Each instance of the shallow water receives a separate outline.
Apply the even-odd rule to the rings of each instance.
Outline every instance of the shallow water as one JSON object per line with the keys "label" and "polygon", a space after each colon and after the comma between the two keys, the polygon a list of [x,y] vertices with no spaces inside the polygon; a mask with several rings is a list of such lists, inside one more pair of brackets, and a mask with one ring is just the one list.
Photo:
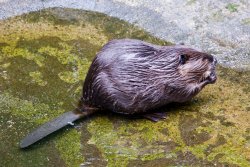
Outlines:
{"label": "shallow water", "polygon": [[92,59],[102,46],[108,41],[115,38],[136,38],[162,45],[170,44],[154,37],[134,26],[118,19],[109,17],[102,14],[78,10],[55,8],[40,11],[8,19],[0,22],[0,140],[0,163],[4,166],[114,166],[230,166],[250,166],[250,72],[240,72],[218,67],[218,80],[216,84],[207,86],[198,96],[188,103],[165,106],[169,116],[166,120],[155,123],[142,119],[131,119],[122,116],[110,114],[99,114],[78,122],[73,126],[68,127],[34,145],[30,149],[20,150],[18,146],[20,139],[37,126],[66,111],[74,109],[81,94],[81,88],[87,71]]}

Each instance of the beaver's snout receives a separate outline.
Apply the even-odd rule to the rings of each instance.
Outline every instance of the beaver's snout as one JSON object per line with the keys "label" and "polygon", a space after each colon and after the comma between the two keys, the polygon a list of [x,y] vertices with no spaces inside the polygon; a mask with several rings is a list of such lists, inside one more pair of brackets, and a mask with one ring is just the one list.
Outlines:
{"label": "beaver's snout", "polygon": [[209,83],[215,83],[217,79],[216,73],[215,70],[217,63],[217,59],[214,57],[213,56],[212,68],[210,72],[209,73],[209,74],[206,79]]}
{"label": "beaver's snout", "polygon": [[211,63],[208,69],[204,74],[202,78],[201,82],[205,82],[207,84],[212,84],[216,82],[217,78],[215,70],[216,71],[217,60],[214,56],[213,59],[209,62]]}
{"label": "beaver's snout", "polygon": [[212,71],[208,77],[207,79],[209,82],[210,83],[215,83],[217,79],[217,77],[215,71]]}

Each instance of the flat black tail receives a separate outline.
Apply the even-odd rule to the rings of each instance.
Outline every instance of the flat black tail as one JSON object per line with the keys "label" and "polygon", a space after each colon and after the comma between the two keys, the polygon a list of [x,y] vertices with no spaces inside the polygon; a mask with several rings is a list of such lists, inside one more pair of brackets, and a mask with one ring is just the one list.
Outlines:
{"label": "flat black tail", "polygon": [[94,110],[92,111],[81,112],[71,111],[67,112],[52,120],[42,125],[29,134],[23,139],[21,140],[20,144],[20,148],[25,148],[40,140],[50,134],[73,122],[77,120],[93,113],[94,111]]}

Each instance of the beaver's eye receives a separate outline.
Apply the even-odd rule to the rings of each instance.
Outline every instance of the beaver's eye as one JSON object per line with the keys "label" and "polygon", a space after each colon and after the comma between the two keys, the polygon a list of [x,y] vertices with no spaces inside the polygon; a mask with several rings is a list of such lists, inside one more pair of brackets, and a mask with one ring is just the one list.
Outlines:
{"label": "beaver's eye", "polygon": [[186,54],[182,54],[181,56],[180,54],[180,64],[185,64],[188,59],[188,56]]}

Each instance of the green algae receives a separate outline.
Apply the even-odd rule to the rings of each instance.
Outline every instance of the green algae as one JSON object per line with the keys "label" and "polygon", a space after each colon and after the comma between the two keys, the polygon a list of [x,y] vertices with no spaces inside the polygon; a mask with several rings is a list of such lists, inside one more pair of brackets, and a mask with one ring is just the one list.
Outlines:
{"label": "green algae", "polygon": [[[38,166],[58,166],[57,161],[47,161],[39,157],[50,156],[50,145],[55,150],[57,156],[53,158],[65,161],[59,166],[78,166],[82,164],[97,164],[93,161],[101,162],[102,166],[134,166],[152,164],[159,166],[202,166],[206,164],[210,165],[249,166],[250,153],[249,142],[249,113],[250,95],[249,72],[239,72],[219,67],[218,72],[219,78],[217,84],[208,86],[194,99],[190,102],[185,104],[176,104],[168,106],[164,110],[168,112],[168,119],[155,123],[141,119],[130,119],[114,115],[98,115],[85,122],[80,131],[73,128],[67,128],[59,134],[38,144],[36,149],[31,150],[37,155],[34,159]],[[78,10],[55,8],[27,14],[0,22],[0,110],[1,116],[14,118],[15,125],[19,128],[20,134],[13,139],[16,147],[19,140],[32,129],[66,111],[74,108],[80,96],[82,84],[93,57],[108,40],[116,38],[136,38],[162,45],[171,44],[155,38],[137,27],[115,18],[109,17],[102,14]],[[12,154],[24,157],[15,161],[16,165],[20,160],[20,166],[28,166],[32,163],[28,157],[24,156],[25,152],[16,149],[12,146],[12,150],[2,153],[6,155]],[[6,119],[1,122],[1,126],[4,130],[9,126],[14,126],[12,122]],[[2,131],[4,139],[9,135],[8,130]],[[4,164],[8,163],[4,159],[0,159]],[[24,126],[26,122],[30,127]],[[223,138],[223,143],[218,141]],[[5,147],[3,142],[1,149]]]}
{"label": "green algae", "polygon": [[[88,35],[92,32],[97,32],[94,30],[99,30],[96,35],[101,35],[99,36],[105,35],[106,40],[110,40],[116,38],[135,38],[140,39],[154,43],[164,45],[170,44],[169,42],[159,39],[153,36],[141,29],[135,26],[117,18],[112,17],[108,17],[105,15],[100,13],[94,12],[85,11],[68,9],[62,8],[53,8],[53,10],[44,10],[41,17],[37,12],[33,12],[28,15],[23,15],[22,18],[30,23],[35,23],[45,21],[52,23],[58,28],[65,23],[60,21],[63,20],[66,22],[70,22],[73,20],[77,20],[77,27],[85,28],[89,27],[89,31],[84,35]],[[92,39],[90,41],[103,42],[97,39],[97,41],[91,37],[85,38],[87,37],[81,36],[85,39]],[[34,19],[29,19],[32,17]],[[71,24],[71,26],[75,24]]]}
{"label": "green algae", "polygon": [[189,0],[185,3],[188,5],[191,5],[197,2],[195,1],[197,0]]}
{"label": "green algae", "polygon": [[[65,111],[58,109],[54,111],[48,106],[49,105],[38,103],[36,104],[29,101],[16,98],[10,95],[10,94],[5,93],[1,95],[0,96],[0,106],[1,114],[8,114],[11,109],[11,113],[14,118],[24,119],[25,118],[30,118],[30,121],[35,122],[33,123],[41,124],[46,122],[57,116],[57,114],[63,113]],[[79,163],[83,160],[81,156],[80,155],[80,134],[74,129],[70,129],[72,130],[68,133],[64,133],[60,138],[55,141],[57,141],[55,145],[58,150],[62,154],[60,154],[67,165],[68,166],[78,166]],[[28,133],[27,129],[26,131],[25,129],[25,133],[21,132],[22,136]],[[70,147],[65,147],[65,143],[67,143],[67,146],[70,145]],[[15,145],[15,149],[19,146]],[[20,141],[20,136],[19,139]],[[19,141],[14,141],[17,142]]]}
{"label": "green algae", "polygon": [[5,46],[7,47],[3,47],[1,51],[2,51],[2,55],[4,59],[9,58],[18,57],[22,57],[28,60],[31,60],[35,62],[38,66],[42,66],[44,64],[42,63],[44,59],[42,58],[44,57],[36,56],[35,54],[31,53],[26,49],[18,48],[14,48],[17,46]]}
{"label": "green algae", "polygon": [[[69,129],[71,130],[66,132],[68,133],[63,133],[59,138],[55,145],[56,145],[56,147],[59,151],[62,158],[65,162],[67,166],[77,167],[78,166],[83,162],[83,158],[80,151],[81,151],[80,136],[80,132],[77,131],[73,129]],[[70,145],[70,147],[66,147],[69,145]]]}
{"label": "green algae", "polygon": [[75,76],[73,72],[69,71],[64,71],[66,72],[62,72],[58,74],[60,79],[68,83],[72,83],[72,84],[77,82],[78,81],[78,77],[73,77]]}
{"label": "green algae", "polygon": [[[11,114],[16,116],[17,117],[29,118],[33,118],[39,123],[43,123],[49,120],[48,115],[49,114],[43,114],[49,111],[50,111],[50,107],[48,105],[39,103],[37,104],[32,103],[32,102],[14,97],[8,93],[1,93],[0,97],[1,105],[1,113],[6,113],[6,114],[10,112],[9,110],[11,110]],[[49,115],[54,113],[53,110]]]}
{"label": "green algae", "polygon": [[46,142],[47,147],[41,147],[41,145],[37,145],[28,150],[21,151],[19,148],[19,142],[25,133],[35,125],[23,117],[18,117],[14,115],[7,112],[13,105],[3,104],[3,96],[9,104],[11,102],[6,97],[1,95],[0,100],[1,111],[0,120],[0,137],[1,141],[0,145],[1,149],[0,151],[1,155],[0,159],[1,165],[6,167],[17,166],[33,167],[44,166],[52,167],[54,164],[58,164],[60,166],[65,166],[57,150],[51,142]]}
{"label": "green algae", "polygon": [[33,81],[37,83],[37,84],[41,86],[45,86],[47,83],[47,82],[42,80],[42,76],[40,72],[38,71],[33,71],[35,72],[30,72],[30,76],[31,76]]}
{"label": "green algae", "polygon": [[226,6],[226,10],[227,9],[231,12],[236,12],[239,10],[237,9],[239,5],[231,3],[230,3]]}
{"label": "green algae", "polygon": [[244,18],[246,19],[242,19],[241,22],[241,23],[246,25],[250,25],[250,18]]}
{"label": "green algae", "polygon": [[9,63],[1,64],[0,67],[1,68],[5,69],[9,67],[11,65],[10,61]]}

